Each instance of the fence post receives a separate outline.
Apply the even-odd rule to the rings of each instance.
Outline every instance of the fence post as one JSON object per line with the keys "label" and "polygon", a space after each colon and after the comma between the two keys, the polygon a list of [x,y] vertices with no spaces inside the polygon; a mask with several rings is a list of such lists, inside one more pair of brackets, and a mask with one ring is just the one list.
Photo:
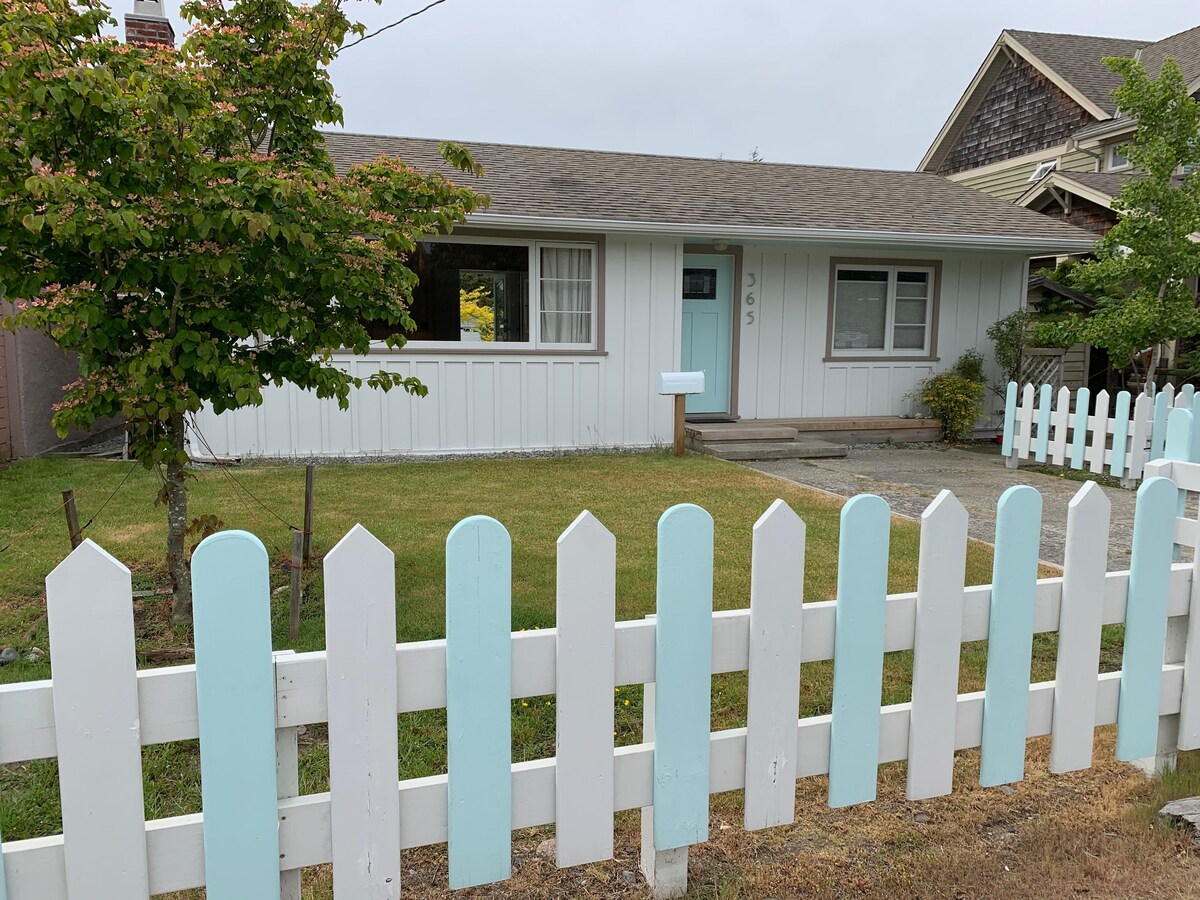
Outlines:
{"label": "fence post", "polygon": [[313,528],[313,510],[315,495],[315,468],[314,464],[307,464],[306,468],[305,491],[305,500],[303,524],[303,540],[302,563],[305,568],[309,567],[311,556],[311,547]]}
{"label": "fence post", "polygon": [[[276,755],[277,793],[280,800],[290,799],[299,796],[298,749],[298,726],[276,728]],[[301,900],[301,869],[285,869],[281,871],[280,900]],[[273,664],[277,665],[280,657],[291,655],[295,652],[290,650],[273,651]],[[278,690],[279,678],[276,674],[276,684]],[[280,818],[283,823],[285,817]]]}
{"label": "fence post", "polygon": [[[641,851],[639,867],[656,900],[685,896],[687,889],[687,868],[688,846],[662,851],[656,851],[654,841],[654,806],[641,807]],[[643,685],[643,743],[652,743],[655,736],[655,684],[651,682]],[[646,619],[655,620],[655,615],[647,615]]]}
{"label": "fence post", "polygon": [[73,490],[64,490],[62,494],[63,502],[72,550],[78,548],[82,542],[82,538],[74,496]]}
{"label": "fence post", "polygon": [[291,534],[290,577],[290,595],[289,628],[288,634],[289,640],[294,641],[298,639],[299,631],[302,594],[303,549],[304,535],[302,531],[293,529]]}

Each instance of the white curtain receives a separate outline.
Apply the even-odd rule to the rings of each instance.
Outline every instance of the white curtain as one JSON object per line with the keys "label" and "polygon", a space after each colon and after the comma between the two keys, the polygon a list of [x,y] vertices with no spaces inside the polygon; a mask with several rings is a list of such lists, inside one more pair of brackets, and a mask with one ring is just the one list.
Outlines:
{"label": "white curtain", "polygon": [[593,287],[592,282],[592,250],[584,248],[542,247],[540,261],[541,341],[547,343],[592,344]]}

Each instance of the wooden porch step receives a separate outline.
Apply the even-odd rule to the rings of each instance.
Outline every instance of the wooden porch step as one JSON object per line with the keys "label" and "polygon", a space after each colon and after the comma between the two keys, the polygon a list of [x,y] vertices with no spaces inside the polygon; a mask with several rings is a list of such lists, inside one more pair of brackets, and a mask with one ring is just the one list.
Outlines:
{"label": "wooden porch step", "polygon": [[687,423],[685,430],[688,438],[696,441],[709,442],[777,441],[789,441],[795,439],[798,432],[796,428],[786,425],[750,421],[742,423]]}
{"label": "wooden porch step", "polygon": [[710,443],[690,442],[693,449],[730,461],[845,457],[848,451],[846,446],[814,438],[802,438],[775,441],[765,440],[739,441],[719,441]]}

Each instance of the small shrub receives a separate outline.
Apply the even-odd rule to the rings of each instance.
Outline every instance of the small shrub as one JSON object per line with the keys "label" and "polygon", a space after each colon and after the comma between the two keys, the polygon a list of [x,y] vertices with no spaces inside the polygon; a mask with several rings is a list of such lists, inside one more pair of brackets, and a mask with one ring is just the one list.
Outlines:
{"label": "small shrub", "polygon": [[933,415],[940,420],[941,439],[953,442],[970,440],[985,388],[985,381],[968,379],[954,370],[932,376],[921,381],[913,395],[918,402],[928,408]]}
{"label": "small shrub", "polygon": [[952,372],[972,382],[985,383],[986,379],[984,371],[984,359],[982,353],[976,349],[968,349],[961,355],[952,368]]}

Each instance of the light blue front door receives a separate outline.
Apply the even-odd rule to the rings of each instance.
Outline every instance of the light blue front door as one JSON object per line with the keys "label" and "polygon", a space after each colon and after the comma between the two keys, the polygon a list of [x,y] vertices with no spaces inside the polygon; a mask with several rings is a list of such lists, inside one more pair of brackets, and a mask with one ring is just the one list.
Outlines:
{"label": "light blue front door", "polygon": [[727,255],[685,254],[683,258],[683,280],[681,371],[703,371],[705,375],[705,393],[687,396],[686,413],[728,413],[730,409],[731,330],[733,275],[733,257]]}

